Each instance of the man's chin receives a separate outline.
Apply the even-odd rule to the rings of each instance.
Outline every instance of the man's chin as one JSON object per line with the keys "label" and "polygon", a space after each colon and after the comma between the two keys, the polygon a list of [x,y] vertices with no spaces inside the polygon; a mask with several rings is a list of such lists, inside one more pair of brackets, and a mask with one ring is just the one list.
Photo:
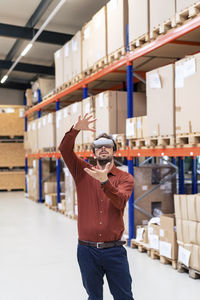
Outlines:
{"label": "man's chin", "polygon": [[106,157],[98,157],[97,160],[101,166],[103,166],[112,161],[112,157],[108,156]]}

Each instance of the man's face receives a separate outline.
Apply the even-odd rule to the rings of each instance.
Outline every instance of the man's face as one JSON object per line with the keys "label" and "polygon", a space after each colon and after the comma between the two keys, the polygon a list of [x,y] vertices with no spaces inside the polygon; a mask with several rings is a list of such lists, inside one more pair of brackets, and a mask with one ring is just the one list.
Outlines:
{"label": "man's face", "polygon": [[99,160],[106,160],[110,159],[112,160],[114,153],[113,148],[109,148],[105,146],[100,147],[102,148],[95,148],[95,155],[98,161]]}

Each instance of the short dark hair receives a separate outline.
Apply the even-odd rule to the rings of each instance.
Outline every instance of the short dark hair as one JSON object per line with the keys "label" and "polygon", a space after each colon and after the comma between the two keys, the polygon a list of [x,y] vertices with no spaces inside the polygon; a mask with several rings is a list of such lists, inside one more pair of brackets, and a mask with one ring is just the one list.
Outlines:
{"label": "short dark hair", "polygon": [[[106,133],[103,133],[99,135],[94,141],[95,141],[101,138],[106,138],[112,140],[114,145],[113,149],[114,153],[117,149],[117,146],[115,141],[113,137],[111,137],[113,136]],[[95,152],[95,148],[93,143],[92,145],[92,150],[94,154]]]}

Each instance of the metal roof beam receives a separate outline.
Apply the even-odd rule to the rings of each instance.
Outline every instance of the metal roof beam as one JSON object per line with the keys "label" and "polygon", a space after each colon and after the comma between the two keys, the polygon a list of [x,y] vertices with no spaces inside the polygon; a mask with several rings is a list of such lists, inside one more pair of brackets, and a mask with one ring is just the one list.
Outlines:
{"label": "metal roof beam", "polygon": [[[33,37],[38,31],[38,29],[31,28],[26,26],[25,27],[7,24],[0,23],[0,36],[22,39],[27,40],[31,40]],[[73,37],[73,35],[69,34],[60,33],[51,31],[43,31],[39,37],[38,37],[37,41],[40,42],[46,43],[59,45],[63,45]]]}
{"label": "metal roof beam", "polygon": [[[33,64],[22,63],[18,63],[15,68],[15,71],[18,71],[28,73],[36,73],[40,75],[55,75],[55,71],[54,67],[45,66],[41,65]],[[0,60],[0,69],[9,69],[11,66],[13,62],[8,60]]]}
{"label": "metal roof beam", "polygon": [[31,88],[31,85],[30,84],[14,81],[8,81],[6,82],[2,85],[0,85],[0,88],[4,88],[11,89],[21,90],[25,91],[27,88]]}
{"label": "metal roof beam", "polygon": [[[54,0],[41,0],[40,4],[38,6],[33,14],[28,21],[25,26],[33,28],[34,27],[35,27],[38,22],[46,11],[49,6],[53,1]],[[17,40],[9,52],[6,57],[6,60],[12,60],[21,46],[23,42],[22,40]]]}

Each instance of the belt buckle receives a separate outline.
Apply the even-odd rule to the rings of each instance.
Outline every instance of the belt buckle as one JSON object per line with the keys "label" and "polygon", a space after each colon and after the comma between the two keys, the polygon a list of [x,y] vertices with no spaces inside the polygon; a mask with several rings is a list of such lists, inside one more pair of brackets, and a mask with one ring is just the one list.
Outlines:
{"label": "belt buckle", "polygon": [[97,248],[99,249],[103,248],[100,246],[104,244],[104,242],[97,242]]}

